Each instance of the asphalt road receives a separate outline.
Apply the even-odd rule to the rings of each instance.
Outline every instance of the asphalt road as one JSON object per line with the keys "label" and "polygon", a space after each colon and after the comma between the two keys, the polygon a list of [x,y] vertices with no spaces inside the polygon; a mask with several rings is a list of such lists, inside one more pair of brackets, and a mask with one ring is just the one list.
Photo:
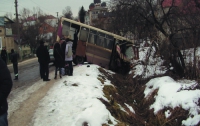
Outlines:
{"label": "asphalt road", "polygon": [[[29,59],[22,62],[19,62],[18,67],[18,73],[19,75],[18,80],[14,80],[13,81],[13,89],[24,86],[29,86],[33,84],[40,79],[41,79],[40,77],[39,70],[39,66],[38,59],[36,58],[31,58],[33,59]],[[9,71],[10,69],[11,77],[14,79],[14,76],[12,64],[9,64],[8,67]],[[52,63],[50,63],[49,66],[49,72],[53,71],[55,69]],[[51,79],[53,79],[52,77]]]}

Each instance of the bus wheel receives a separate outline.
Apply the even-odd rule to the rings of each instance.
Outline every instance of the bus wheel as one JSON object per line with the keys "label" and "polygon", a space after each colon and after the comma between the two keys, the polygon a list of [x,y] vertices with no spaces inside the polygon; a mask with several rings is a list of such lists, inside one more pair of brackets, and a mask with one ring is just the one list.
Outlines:
{"label": "bus wheel", "polygon": [[84,57],[78,56],[76,56],[76,63],[79,64],[83,64],[84,62]]}
{"label": "bus wheel", "polygon": [[85,54],[84,62],[87,62],[87,56]]}

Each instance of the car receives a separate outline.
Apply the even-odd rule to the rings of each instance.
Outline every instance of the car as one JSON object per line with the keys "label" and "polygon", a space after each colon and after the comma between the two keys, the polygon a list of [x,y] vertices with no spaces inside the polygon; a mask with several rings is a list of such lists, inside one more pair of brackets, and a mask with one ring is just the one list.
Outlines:
{"label": "car", "polygon": [[53,53],[53,49],[49,49],[50,62],[50,63],[53,62],[54,64],[55,59]]}

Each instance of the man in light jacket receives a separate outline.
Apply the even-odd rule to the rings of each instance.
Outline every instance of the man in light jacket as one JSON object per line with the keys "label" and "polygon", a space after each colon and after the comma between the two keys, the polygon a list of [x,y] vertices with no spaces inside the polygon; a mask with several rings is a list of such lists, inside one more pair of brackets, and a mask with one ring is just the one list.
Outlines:
{"label": "man in light jacket", "polygon": [[[72,49],[73,43],[69,37],[66,39],[65,57],[65,64],[67,64],[69,68],[69,72],[67,73],[69,76],[73,76],[73,66],[72,65],[73,57]],[[69,54],[68,56],[69,50],[72,54],[72,55],[69,56]]]}

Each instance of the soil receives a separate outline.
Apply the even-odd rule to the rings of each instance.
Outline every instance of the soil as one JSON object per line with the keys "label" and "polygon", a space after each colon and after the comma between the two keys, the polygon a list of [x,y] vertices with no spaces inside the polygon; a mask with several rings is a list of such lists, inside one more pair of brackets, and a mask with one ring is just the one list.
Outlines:
{"label": "soil", "polygon": [[56,80],[52,80],[54,79],[50,80],[52,81],[46,82],[46,84],[30,95],[31,96],[22,103],[21,104],[19,108],[11,114],[9,118],[8,117],[9,126],[31,126],[31,120],[35,112],[35,111],[37,108],[39,102],[46,94],[51,87],[52,87]]}

